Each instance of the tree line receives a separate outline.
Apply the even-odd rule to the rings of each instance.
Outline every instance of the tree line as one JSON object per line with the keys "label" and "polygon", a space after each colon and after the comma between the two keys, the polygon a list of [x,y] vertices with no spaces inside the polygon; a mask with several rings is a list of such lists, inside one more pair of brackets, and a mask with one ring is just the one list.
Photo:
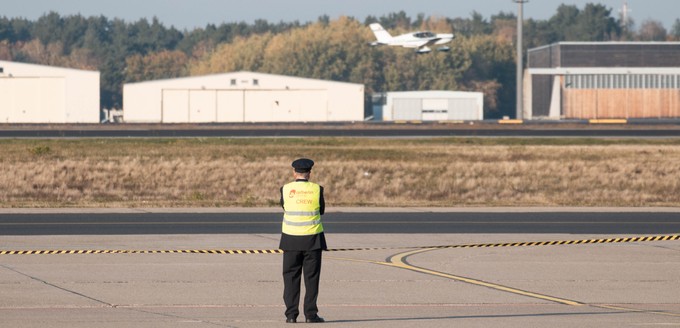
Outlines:
{"label": "tree line", "polygon": [[[222,73],[242,70],[365,84],[368,95],[377,92],[415,90],[447,90],[480,91],[485,94],[485,117],[513,116],[515,103],[515,64],[516,16],[512,13],[501,12],[487,19],[475,11],[467,19],[419,15],[413,18],[401,11],[379,17],[367,16],[363,22],[350,16],[332,20],[326,15],[313,22],[288,22],[271,23],[265,20],[258,20],[250,24],[242,22],[225,23],[188,30],[167,27],[156,18],[132,22],[100,16],[84,17],[80,15],[61,16],[53,11],[33,21],[21,18],[0,17],[0,60],[5,60],[101,71],[101,107],[106,108],[120,108],[122,104],[122,84],[131,82],[196,75]],[[669,31],[658,21],[646,20],[637,29],[634,21],[612,16],[613,10],[600,4],[587,4],[582,8],[572,5],[561,5],[553,16],[546,20],[527,19],[524,23],[524,49],[565,41],[663,41],[680,40],[680,18]],[[379,21],[392,35],[415,30],[430,30],[441,33],[454,32],[456,36],[449,51],[418,55],[411,49],[372,47],[368,45],[374,38],[367,25]]]}

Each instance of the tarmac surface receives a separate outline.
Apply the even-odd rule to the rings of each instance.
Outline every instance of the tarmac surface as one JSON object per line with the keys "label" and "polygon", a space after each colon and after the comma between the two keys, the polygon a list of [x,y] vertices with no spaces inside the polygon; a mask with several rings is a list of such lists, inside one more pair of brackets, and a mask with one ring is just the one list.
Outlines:
{"label": "tarmac surface", "polygon": [[[579,210],[545,209],[520,210],[513,208],[481,209],[477,211],[440,208],[435,209],[391,208],[382,210],[359,208],[334,208],[329,210],[323,219],[326,230],[334,234],[354,234],[473,233],[478,234],[501,233],[517,233],[608,234],[660,234],[680,232],[680,213],[675,209],[652,208],[645,211],[628,211],[620,209],[609,211],[596,211],[584,208]],[[223,209],[219,211],[196,210],[192,213],[189,208],[181,212],[166,212],[154,210],[139,212],[111,209],[107,212],[98,210],[93,213],[82,212],[76,213],[60,213],[14,210],[0,210],[0,235],[116,235],[149,234],[263,234],[281,232],[281,208],[266,208],[254,213],[252,209]]]}
{"label": "tarmac surface", "polygon": [[513,124],[514,120],[508,120],[508,124],[501,124],[499,120],[478,121],[410,122],[328,122],[306,123],[238,123],[175,124],[160,123],[156,124],[131,123],[112,124],[0,124],[0,138],[126,138],[130,137],[149,138],[220,137],[246,138],[255,137],[392,137],[596,137],[674,138],[680,136],[680,121],[675,119],[646,120],[629,120],[622,124],[601,123],[591,124],[589,120],[544,121],[538,120],[526,121],[522,124]]}
{"label": "tarmac surface", "polygon": [[[341,327],[665,327],[680,326],[680,242],[676,233],[658,239],[612,239],[619,237],[641,237],[630,235],[527,233],[463,234],[457,233],[329,234],[328,243],[335,251],[325,252],[319,300],[320,314],[330,326]],[[0,327],[286,327],[282,297],[281,255],[277,253],[200,253],[206,250],[252,250],[275,249],[278,245],[279,234],[64,235],[8,236],[0,234],[0,250],[138,250],[129,253],[51,254],[0,255]],[[495,247],[467,247],[421,248],[417,245],[491,245]],[[576,242],[584,240],[599,242],[575,244],[526,243],[552,241]],[[154,250],[193,250],[197,253],[149,252]]]}

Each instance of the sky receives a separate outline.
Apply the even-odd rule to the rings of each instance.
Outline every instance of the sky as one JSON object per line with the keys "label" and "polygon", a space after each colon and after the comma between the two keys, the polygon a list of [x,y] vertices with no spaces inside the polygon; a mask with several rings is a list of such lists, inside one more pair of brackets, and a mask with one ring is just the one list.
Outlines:
{"label": "sky", "polygon": [[[518,6],[513,0],[262,0],[66,0],[4,0],[0,8],[0,17],[21,17],[34,20],[46,13],[54,11],[62,15],[104,16],[110,19],[118,18],[131,22],[144,18],[150,19],[156,17],[167,27],[173,26],[181,30],[190,30],[210,24],[237,22],[251,23],[258,19],[264,19],[272,23],[298,21],[302,23],[315,21],[321,16],[326,15],[333,19],[342,16],[351,16],[363,22],[368,15],[378,17],[402,11],[414,20],[419,15],[455,18],[469,18],[474,10],[487,18],[502,11],[516,13]],[[638,27],[645,21],[651,19],[662,22],[667,30],[671,29],[676,19],[680,18],[680,0],[529,0],[524,6],[524,17],[542,20],[552,17],[560,4],[576,5],[581,9],[588,3],[598,3],[614,10],[612,16],[618,17],[625,1],[630,8],[629,14]]]}

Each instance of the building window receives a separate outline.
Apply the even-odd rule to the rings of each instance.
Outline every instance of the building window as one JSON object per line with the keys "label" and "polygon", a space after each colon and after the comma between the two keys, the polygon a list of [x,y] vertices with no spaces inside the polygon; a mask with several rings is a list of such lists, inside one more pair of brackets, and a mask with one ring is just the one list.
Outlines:
{"label": "building window", "polygon": [[231,86],[235,86],[236,84],[236,79],[231,79],[230,84]]}
{"label": "building window", "polygon": [[4,68],[2,67],[0,67],[0,74],[3,73],[4,73]]}
{"label": "building window", "polygon": [[257,79],[253,79],[252,83],[254,86],[258,86],[259,84],[259,80]]}
{"label": "building window", "polygon": [[590,74],[582,74],[578,75],[565,75],[564,81],[566,89],[680,89],[680,75],[654,74],[600,74],[596,75]]}

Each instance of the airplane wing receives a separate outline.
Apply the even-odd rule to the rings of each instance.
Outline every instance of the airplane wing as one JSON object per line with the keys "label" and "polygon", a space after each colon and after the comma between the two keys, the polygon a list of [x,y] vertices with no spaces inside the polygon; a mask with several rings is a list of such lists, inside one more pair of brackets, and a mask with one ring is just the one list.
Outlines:
{"label": "airplane wing", "polygon": [[440,38],[435,38],[428,40],[425,44],[424,46],[429,46],[433,45],[438,42],[438,41],[442,39]]}
{"label": "airplane wing", "polygon": [[438,41],[442,39],[440,38],[433,38],[435,39],[424,40],[420,42],[411,43],[404,45],[404,47],[413,48],[421,48],[433,45],[434,44]]}

